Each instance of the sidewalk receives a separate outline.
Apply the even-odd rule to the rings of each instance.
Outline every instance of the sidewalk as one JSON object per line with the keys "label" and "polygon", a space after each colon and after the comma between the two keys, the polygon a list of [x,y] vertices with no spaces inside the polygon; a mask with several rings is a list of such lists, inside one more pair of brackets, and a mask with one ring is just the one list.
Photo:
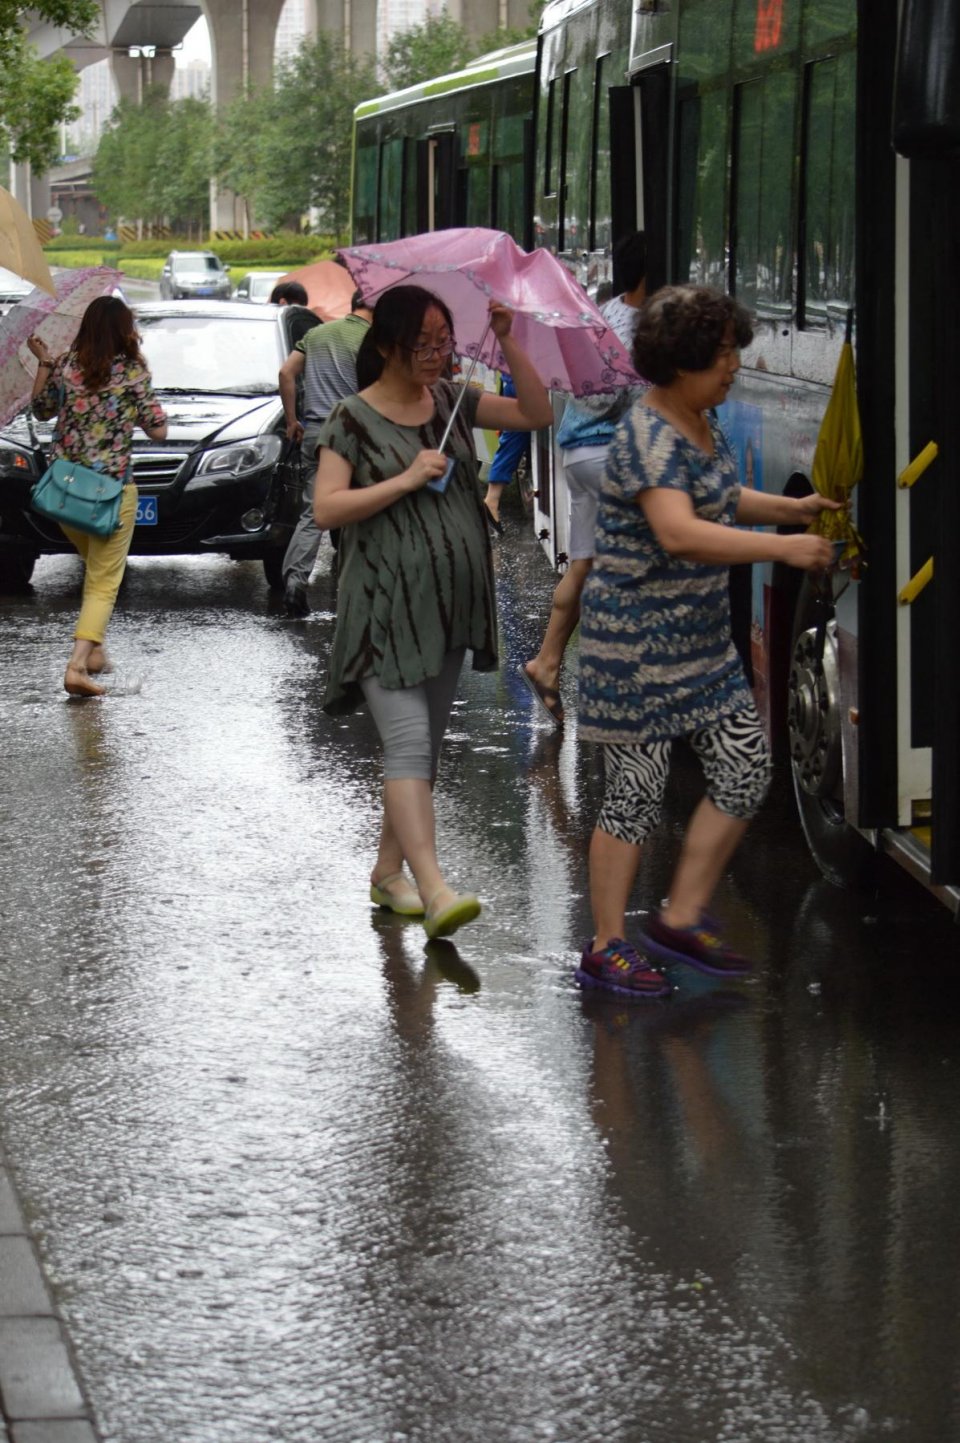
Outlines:
{"label": "sidewalk", "polygon": [[35,1249],[16,1197],[8,1159],[0,1143],[0,1443],[97,1443],[97,1435],[79,1384],[63,1326],[51,1300]]}

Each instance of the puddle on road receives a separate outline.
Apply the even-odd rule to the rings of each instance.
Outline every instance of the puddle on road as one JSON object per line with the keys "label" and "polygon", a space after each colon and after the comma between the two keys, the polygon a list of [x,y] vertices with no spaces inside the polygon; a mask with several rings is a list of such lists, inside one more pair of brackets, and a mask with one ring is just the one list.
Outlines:
{"label": "puddle on road", "polygon": [[[498,558],[505,664],[499,676],[466,675],[437,791],[442,851],[458,884],[481,894],[484,914],[452,942],[426,945],[422,926],[370,911],[367,895],[381,781],[370,721],[330,722],[319,709],[333,607],[328,574],[316,579],[309,625],[280,626],[256,568],[220,561],[133,564],[111,639],[119,674],[143,678],[141,692],[68,707],[57,691],[76,598],[72,562],[43,561],[33,597],[6,600],[4,855],[0,1117],[107,1443],[387,1443],[525,1443],[540,1438],[572,1443],[834,1443],[863,1438],[923,1443],[958,1433],[954,1324],[958,1311],[957,982],[949,970],[955,936],[944,916],[898,878],[867,908],[816,880],[783,795],[757,824],[716,901],[735,945],[759,958],[757,977],[735,988],[676,973],[670,1002],[633,1009],[580,995],[571,981],[577,946],[589,927],[584,857],[601,790],[596,760],[568,733],[542,730],[514,667],[534,646],[552,580],[527,543],[514,539]],[[663,896],[694,782],[681,768],[664,828],[645,858],[634,919]]]}

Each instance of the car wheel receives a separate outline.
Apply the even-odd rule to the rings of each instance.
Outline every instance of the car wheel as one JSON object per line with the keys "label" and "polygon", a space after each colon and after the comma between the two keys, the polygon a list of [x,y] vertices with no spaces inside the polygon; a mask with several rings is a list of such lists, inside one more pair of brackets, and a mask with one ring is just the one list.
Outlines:
{"label": "car wheel", "polygon": [[38,553],[25,550],[16,550],[0,554],[0,592],[7,594],[15,594],[25,592],[29,587],[34,567],[38,558]]}
{"label": "car wheel", "polygon": [[283,561],[286,551],[286,546],[271,547],[263,559],[263,567],[268,586],[273,591],[280,592],[283,588]]}
{"label": "car wheel", "polygon": [[872,885],[876,855],[864,837],[845,820],[839,677],[835,622],[832,607],[820,598],[809,579],[804,580],[795,615],[788,694],[788,733],[794,791],[802,828],[811,853],[822,874],[837,887],[864,891]]}

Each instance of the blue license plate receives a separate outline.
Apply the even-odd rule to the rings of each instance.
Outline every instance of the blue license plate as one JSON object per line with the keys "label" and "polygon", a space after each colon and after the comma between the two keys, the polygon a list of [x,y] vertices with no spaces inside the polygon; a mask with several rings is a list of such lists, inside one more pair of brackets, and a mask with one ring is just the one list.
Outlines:
{"label": "blue license plate", "polygon": [[150,495],[139,495],[135,521],[135,525],[158,525],[158,497]]}
{"label": "blue license plate", "polygon": [[195,293],[199,296],[208,296],[213,294],[213,287],[199,287]]}

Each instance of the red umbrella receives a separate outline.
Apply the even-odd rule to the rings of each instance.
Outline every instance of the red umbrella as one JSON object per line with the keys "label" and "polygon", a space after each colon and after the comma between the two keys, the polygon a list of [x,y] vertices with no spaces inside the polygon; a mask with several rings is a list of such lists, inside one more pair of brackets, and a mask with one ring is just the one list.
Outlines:
{"label": "red umbrella", "polygon": [[321,260],[292,271],[282,277],[281,282],[298,282],[305,287],[308,297],[308,305],[324,321],[342,318],[350,313],[352,297],[356,286],[347,269],[333,260]]}

